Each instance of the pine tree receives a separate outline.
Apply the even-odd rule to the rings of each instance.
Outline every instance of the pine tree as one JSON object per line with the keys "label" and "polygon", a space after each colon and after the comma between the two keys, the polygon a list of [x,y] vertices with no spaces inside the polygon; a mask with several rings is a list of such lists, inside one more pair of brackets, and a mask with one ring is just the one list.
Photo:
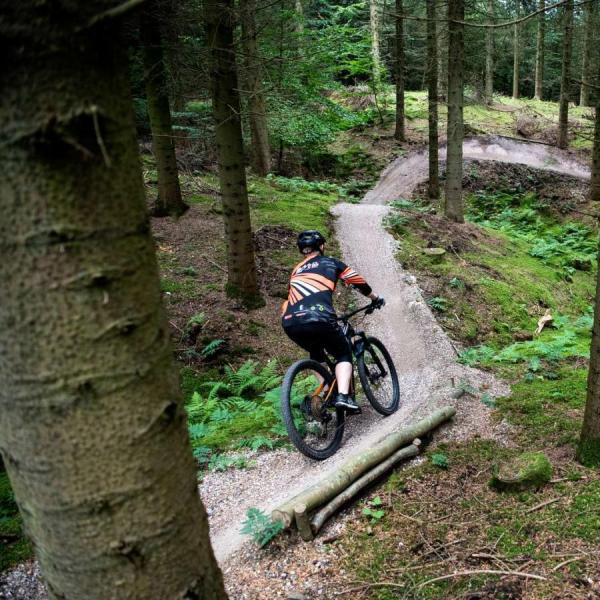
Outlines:
{"label": "pine tree", "polygon": [[563,17],[564,34],[563,37],[563,50],[560,93],[558,136],[557,145],[561,148],[566,148],[568,145],[568,108],[572,50],[573,38],[573,0],[567,0],[564,8]]}
{"label": "pine tree", "polygon": [[464,0],[448,0],[449,37],[448,52],[448,111],[447,134],[447,161],[445,191],[445,216],[456,222],[464,222],[464,212],[462,194],[462,172],[464,125],[463,119],[464,41],[464,26],[457,21],[464,21]]}
{"label": "pine tree", "polygon": [[[485,88],[485,101],[487,104],[491,104],[493,100],[494,82],[494,29],[491,27],[486,30],[486,43]],[[494,10],[494,0],[488,0],[488,17],[493,20]]]}
{"label": "pine tree", "polygon": [[[543,99],[544,62],[545,29],[545,12],[541,12],[538,16],[538,23],[536,45],[535,79],[535,89],[534,96],[538,101]],[[545,9],[545,0],[538,0],[538,9],[542,11]]]}
{"label": "pine tree", "polygon": [[395,76],[396,96],[396,111],[395,134],[395,139],[401,141],[405,141],[405,118],[404,103],[405,105],[404,90],[405,86],[404,79],[405,60],[404,49],[404,32],[403,5],[403,0],[396,0],[395,32],[396,46]]}
{"label": "pine tree", "polygon": [[429,169],[428,190],[429,199],[439,199],[439,154],[438,131],[438,84],[437,37],[436,10],[435,0],[427,0],[427,72],[428,94],[428,165]]}

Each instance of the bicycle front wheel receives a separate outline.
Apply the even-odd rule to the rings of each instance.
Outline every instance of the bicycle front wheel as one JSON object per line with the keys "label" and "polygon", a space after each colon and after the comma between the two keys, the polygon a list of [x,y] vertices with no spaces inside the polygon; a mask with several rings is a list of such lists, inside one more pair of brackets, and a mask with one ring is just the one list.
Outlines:
{"label": "bicycle front wheel", "polygon": [[316,460],[323,460],[334,454],[341,444],[344,426],[344,411],[331,406],[327,399],[334,381],[329,370],[316,361],[305,359],[294,363],[287,371],[282,385],[281,404],[283,419],[290,439],[297,449],[305,455]]}
{"label": "bicycle front wheel", "polygon": [[381,341],[373,337],[367,337],[365,342],[364,351],[357,359],[358,374],[364,392],[374,409],[383,415],[390,415],[398,409],[400,397],[398,377],[391,356]]}

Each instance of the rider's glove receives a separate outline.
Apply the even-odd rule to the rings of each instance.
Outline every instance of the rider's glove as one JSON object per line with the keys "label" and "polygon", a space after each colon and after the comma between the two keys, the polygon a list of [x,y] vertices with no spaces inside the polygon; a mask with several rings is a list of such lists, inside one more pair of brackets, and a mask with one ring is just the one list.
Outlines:
{"label": "rider's glove", "polygon": [[379,296],[371,302],[374,307],[375,308],[379,309],[385,306],[385,299],[382,297]]}

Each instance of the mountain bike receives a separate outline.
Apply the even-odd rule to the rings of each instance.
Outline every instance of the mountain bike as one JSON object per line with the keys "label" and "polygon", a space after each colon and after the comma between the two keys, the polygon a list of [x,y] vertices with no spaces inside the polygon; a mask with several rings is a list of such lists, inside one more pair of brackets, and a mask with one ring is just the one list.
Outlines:
{"label": "mountain bike", "polygon": [[[307,358],[297,361],[287,371],[282,385],[281,404],[284,422],[291,441],[301,453],[315,460],[323,460],[334,454],[341,445],[344,431],[345,410],[333,407],[337,391],[334,362],[328,356],[326,365]],[[362,388],[367,398],[375,410],[386,417],[398,409],[400,397],[398,378],[391,356],[381,341],[361,331],[355,330],[349,319],[363,311],[368,316],[376,307],[370,304],[338,317],[340,326],[350,345]],[[353,368],[350,393],[355,398],[356,387]]]}

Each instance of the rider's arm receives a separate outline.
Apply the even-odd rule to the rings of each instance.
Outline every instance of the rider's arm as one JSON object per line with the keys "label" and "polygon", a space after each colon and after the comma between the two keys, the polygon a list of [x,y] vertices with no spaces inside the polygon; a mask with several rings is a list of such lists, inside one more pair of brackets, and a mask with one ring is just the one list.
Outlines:
{"label": "rider's arm", "polygon": [[372,289],[363,277],[350,267],[339,261],[339,278],[345,285],[354,287],[364,295],[370,297],[374,296]]}

